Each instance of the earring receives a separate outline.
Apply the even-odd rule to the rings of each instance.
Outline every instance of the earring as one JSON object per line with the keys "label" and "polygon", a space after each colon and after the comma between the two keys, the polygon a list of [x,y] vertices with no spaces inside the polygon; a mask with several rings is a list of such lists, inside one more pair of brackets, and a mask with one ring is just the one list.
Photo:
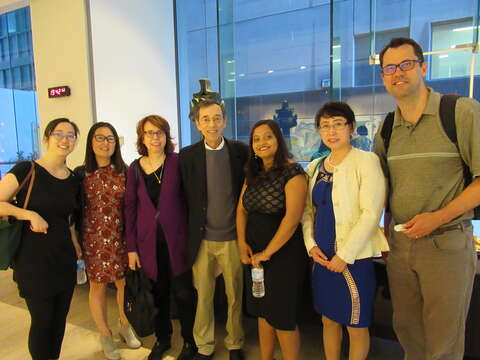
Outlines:
{"label": "earring", "polygon": [[257,160],[258,158],[256,154],[254,154],[254,159]]}

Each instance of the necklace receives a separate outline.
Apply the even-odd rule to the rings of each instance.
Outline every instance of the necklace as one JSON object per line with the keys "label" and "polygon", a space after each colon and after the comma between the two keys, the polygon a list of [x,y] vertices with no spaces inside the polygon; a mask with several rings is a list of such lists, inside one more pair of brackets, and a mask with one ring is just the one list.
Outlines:
{"label": "necklace", "polygon": [[336,166],[337,165],[333,165],[330,160],[331,155],[329,155],[326,159],[327,163],[331,168],[335,168]]}
{"label": "necklace", "polygon": [[162,166],[160,168],[160,173],[161,174],[157,175],[155,170],[153,173],[154,175],[157,180],[158,184],[161,184],[162,182],[162,178],[164,166],[162,163]]}
{"label": "necklace", "polygon": [[[159,185],[160,184],[162,183],[162,179],[164,168],[164,162],[165,158],[164,158],[161,166],[160,167],[160,173],[158,176],[155,169],[153,172],[153,176],[154,175]],[[151,163],[150,158],[147,158],[150,166],[153,170],[153,167]]]}

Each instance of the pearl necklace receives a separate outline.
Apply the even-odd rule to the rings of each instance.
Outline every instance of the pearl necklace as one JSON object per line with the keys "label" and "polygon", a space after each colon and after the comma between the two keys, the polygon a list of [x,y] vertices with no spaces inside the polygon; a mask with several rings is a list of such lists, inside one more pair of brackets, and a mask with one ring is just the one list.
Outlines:
{"label": "pearl necklace", "polygon": [[331,155],[329,155],[328,157],[327,155],[326,161],[329,166],[334,169],[337,165],[333,165],[330,160]]}

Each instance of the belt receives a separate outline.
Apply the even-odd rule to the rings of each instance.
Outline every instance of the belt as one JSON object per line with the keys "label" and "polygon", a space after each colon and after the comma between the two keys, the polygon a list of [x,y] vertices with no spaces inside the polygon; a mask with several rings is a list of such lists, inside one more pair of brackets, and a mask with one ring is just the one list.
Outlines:
{"label": "belt", "polygon": [[437,229],[430,234],[431,235],[440,235],[448,231],[455,230],[463,230],[466,228],[471,226],[471,220],[464,220],[460,222],[460,223],[452,225],[445,226]]}

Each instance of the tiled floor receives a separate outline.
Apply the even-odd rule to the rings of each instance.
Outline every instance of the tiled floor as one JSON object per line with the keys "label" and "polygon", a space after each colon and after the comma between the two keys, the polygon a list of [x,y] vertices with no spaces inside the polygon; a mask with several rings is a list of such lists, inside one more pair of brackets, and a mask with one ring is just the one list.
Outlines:
{"label": "tiled floor", "polygon": [[[0,272],[0,360],[24,360],[29,359],[27,348],[27,338],[29,322],[29,316],[22,299],[18,297],[17,289],[11,278],[11,271]],[[61,359],[70,360],[91,360],[104,359],[100,350],[94,325],[89,313],[88,304],[88,286],[77,286],[68,319],[67,329],[63,345]],[[303,320],[300,327],[302,338],[302,360],[323,359],[320,320],[316,317],[311,317]],[[395,342],[373,338],[369,359],[374,360],[386,359],[391,360],[399,360],[403,357],[400,346]],[[246,335],[245,351],[247,360],[259,360],[258,340],[255,320],[246,318],[244,323]],[[142,339],[144,347],[134,350],[128,349],[120,343],[122,358],[126,360],[142,360],[146,358],[154,341],[153,336]],[[224,315],[221,311],[217,311],[217,348],[214,360],[228,360],[228,353],[223,345],[224,327]],[[173,360],[180,350],[181,344],[178,334],[178,325],[175,320],[174,329],[173,348],[165,355],[164,360]],[[109,316],[112,325],[116,323],[117,313],[115,307],[114,290],[109,290]],[[282,359],[278,350],[277,359]]]}

